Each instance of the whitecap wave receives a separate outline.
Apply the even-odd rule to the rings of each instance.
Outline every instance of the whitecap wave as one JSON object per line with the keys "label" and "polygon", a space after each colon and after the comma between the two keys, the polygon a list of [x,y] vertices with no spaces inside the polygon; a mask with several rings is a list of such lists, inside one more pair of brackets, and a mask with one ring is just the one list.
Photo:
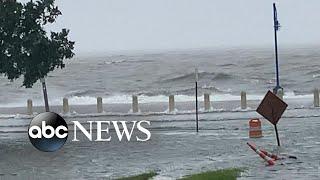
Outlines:
{"label": "whitecap wave", "polygon": [[[132,95],[114,95],[112,96],[103,97],[103,103],[108,104],[132,104]],[[97,98],[90,96],[72,96],[68,98],[70,105],[93,105],[97,103]],[[146,96],[148,95],[138,95],[139,103],[168,103],[168,96],[166,95]],[[211,94],[211,101],[217,102],[232,101],[240,101],[240,95],[228,94]],[[293,92],[285,92],[284,99],[289,100],[308,100],[313,99],[313,94],[297,95]],[[189,95],[175,95],[175,102],[191,102],[195,101],[195,96]],[[4,104],[0,104],[0,107],[6,108],[19,107],[25,107],[26,103],[21,102],[21,103],[16,102],[14,103]],[[49,104],[55,106],[61,106],[63,97],[59,98],[49,99]],[[264,95],[254,95],[247,94],[247,100],[256,100],[261,101],[264,97]],[[38,99],[33,101],[33,106],[43,106],[43,99]],[[199,102],[203,102],[203,96],[197,98]]]}

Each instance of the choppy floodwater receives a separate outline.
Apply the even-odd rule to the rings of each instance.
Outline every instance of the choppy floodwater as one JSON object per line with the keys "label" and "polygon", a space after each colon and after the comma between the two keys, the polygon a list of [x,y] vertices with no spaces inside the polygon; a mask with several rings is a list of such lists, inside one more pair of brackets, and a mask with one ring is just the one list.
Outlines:
{"label": "choppy floodwater", "polygon": [[[66,68],[62,70],[56,70],[48,75],[47,82],[50,104],[62,104],[62,97],[69,97],[71,104],[95,104],[97,95],[103,97],[106,103],[125,103],[130,102],[132,93],[143,96],[150,102],[166,101],[169,94],[180,95],[179,100],[189,101],[194,94],[194,70],[197,66],[199,70],[199,94],[206,92],[213,94],[226,101],[232,95],[239,95],[240,91],[245,90],[250,95],[263,95],[266,89],[272,89],[274,85],[274,56],[273,47],[261,49],[231,49],[209,50],[197,50],[162,52],[108,55],[107,54],[79,56],[67,62]],[[287,93],[292,96],[310,94],[313,88],[318,87],[320,80],[319,60],[320,54],[319,47],[293,48],[286,48],[282,47],[279,52],[281,84]],[[27,99],[32,98],[35,104],[42,104],[42,94],[39,81],[32,90],[21,87],[21,80],[10,82],[5,77],[0,77],[0,107],[7,106],[25,106]]]}
{"label": "choppy floodwater", "polygon": [[[284,97],[295,103],[289,103],[289,108],[278,126],[282,145],[281,149],[277,148],[272,126],[268,122],[263,121],[264,138],[252,140],[248,138],[248,118],[260,117],[253,111],[259,102],[248,102],[252,110],[242,112],[238,109],[241,89],[248,91],[248,99],[252,95],[258,95],[254,100],[261,100],[265,92],[274,86],[273,49],[233,49],[221,51],[200,51],[160,53],[133,55],[104,55],[92,57],[79,57],[67,65],[66,69],[53,72],[47,77],[50,104],[60,105],[63,96],[69,97],[72,113],[67,116],[67,121],[76,120],[84,122],[90,120],[151,120],[152,139],[145,143],[112,141],[108,143],[82,141],[77,143],[69,141],[60,151],[53,153],[43,153],[36,150],[28,141],[26,130],[30,120],[28,116],[18,114],[26,114],[25,104],[27,98],[32,98],[36,105],[42,103],[42,94],[38,83],[33,90],[21,88],[19,82],[9,83],[5,78],[0,78],[0,178],[25,179],[83,179],[114,178],[137,174],[152,170],[157,171],[160,179],[168,178],[173,179],[202,171],[233,167],[243,167],[248,169],[240,178],[247,179],[320,179],[320,110],[312,108],[311,90],[319,85],[320,75],[318,60],[320,53],[314,48],[281,50],[281,81],[286,93]],[[200,114],[200,133],[194,133],[194,87],[194,77],[193,72],[196,65],[200,72],[200,94],[208,92],[213,94],[213,112]],[[264,162],[245,144],[249,139],[269,150],[278,151],[283,154],[293,154],[299,158],[296,160],[291,159],[282,161],[273,167],[266,167]],[[141,104],[141,114],[137,115],[128,114],[130,108],[131,94],[137,94],[149,99],[147,104]],[[174,115],[166,113],[168,94],[176,94],[178,112]],[[95,105],[87,106],[96,103],[96,96],[104,97],[105,113],[97,115]],[[232,101],[224,104],[215,100],[231,100],[225,97],[231,97]],[[63,111],[59,105],[51,109],[59,113]],[[43,112],[43,107],[34,107],[35,112]],[[20,108],[10,108],[14,106],[20,106]],[[85,106],[73,106],[81,104]]]}
{"label": "choppy floodwater", "polygon": [[[179,115],[147,116],[134,116],[122,117],[112,116],[67,118],[67,121],[76,120],[82,121],[93,120],[151,120],[151,126],[152,136],[151,140],[145,143],[112,141],[108,143],[82,141],[78,142],[68,141],[62,149],[54,153],[45,153],[37,151],[29,142],[24,126],[18,127],[11,127],[21,129],[14,132],[1,133],[0,150],[0,178],[27,179],[25,178],[42,179],[48,178],[57,179],[95,179],[104,178],[109,179],[142,173],[147,171],[154,170],[161,174],[157,178],[162,179],[166,178],[173,179],[189,174],[210,170],[232,167],[243,167],[248,169],[242,175],[241,179],[320,179],[320,116],[319,109],[293,109],[288,111],[278,125],[282,147],[277,149],[273,128],[267,120],[262,122],[264,138],[254,139],[248,139],[248,119],[256,115],[254,111],[246,112],[206,113],[200,115],[200,131],[197,135],[194,131],[194,115],[183,114]],[[275,166],[269,167],[246,145],[246,141],[252,141],[268,150],[278,151],[282,154],[291,154],[297,156],[297,160],[289,159],[278,162]],[[28,119],[12,119],[4,121],[22,121],[29,122]]]}

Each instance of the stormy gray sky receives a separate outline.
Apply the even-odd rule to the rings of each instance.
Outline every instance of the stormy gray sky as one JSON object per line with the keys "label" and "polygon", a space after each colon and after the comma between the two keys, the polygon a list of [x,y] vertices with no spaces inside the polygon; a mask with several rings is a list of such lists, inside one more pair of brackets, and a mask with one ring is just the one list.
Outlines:
{"label": "stormy gray sky", "polygon": [[72,0],[57,0],[56,2],[63,14],[54,25],[49,28],[56,29],[66,27],[71,30],[71,39],[76,41],[76,52],[103,52],[125,50],[141,50],[207,48],[223,47],[246,46],[273,46],[273,36],[272,3],[277,2],[279,19],[282,26],[279,36],[279,43],[285,45],[313,45],[320,42],[320,0],[280,0],[276,1],[266,0]]}

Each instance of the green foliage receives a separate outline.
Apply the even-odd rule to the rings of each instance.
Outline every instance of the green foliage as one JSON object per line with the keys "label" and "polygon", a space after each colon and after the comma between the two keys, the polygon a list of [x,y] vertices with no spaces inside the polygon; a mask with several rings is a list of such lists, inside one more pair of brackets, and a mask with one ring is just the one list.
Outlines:
{"label": "green foliage", "polygon": [[233,169],[225,169],[213,171],[210,171],[202,173],[191,175],[181,179],[182,180],[236,180],[237,178],[243,170],[241,169],[235,168],[231,168]]}
{"label": "green foliage", "polygon": [[128,177],[120,178],[116,180],[148,180],[157,175],[158,175],[158,174],[154,172],[150,172],[148,173],[144,173],[139,175]]}
{"label": "green foliage", "polygon": [[48,33],[44,30],[44,26],[51,23],[54,23],[56,19],[61,13],[56,5],[54,5],[54,0],[45,0],[31,1],[24,4],[11,0],[0,0],[0,74],[4,74],[9,80],[14,80],[22,76],[24,77],[23,86],[30,87],[39,79],[45,77],[48,73],[56,68],[64,68],[65,66],[63,60],[72,58],[73,56],[74,42],[68,40],[68,36],[69,30],[63,29],[59,32],[54,32]]}

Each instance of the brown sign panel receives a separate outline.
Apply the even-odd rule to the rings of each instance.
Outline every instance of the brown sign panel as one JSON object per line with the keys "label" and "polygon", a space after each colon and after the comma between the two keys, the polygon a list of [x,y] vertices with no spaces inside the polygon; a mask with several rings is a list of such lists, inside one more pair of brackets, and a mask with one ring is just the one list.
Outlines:
{"label": "brown sign panel", "polygon": [[286,109],[288,105],[282,100],[273,93],[270,91],[268,91],[264,98],[259,106],[256,111],[265,118],[273,124],[276,125],[284,112]]}

